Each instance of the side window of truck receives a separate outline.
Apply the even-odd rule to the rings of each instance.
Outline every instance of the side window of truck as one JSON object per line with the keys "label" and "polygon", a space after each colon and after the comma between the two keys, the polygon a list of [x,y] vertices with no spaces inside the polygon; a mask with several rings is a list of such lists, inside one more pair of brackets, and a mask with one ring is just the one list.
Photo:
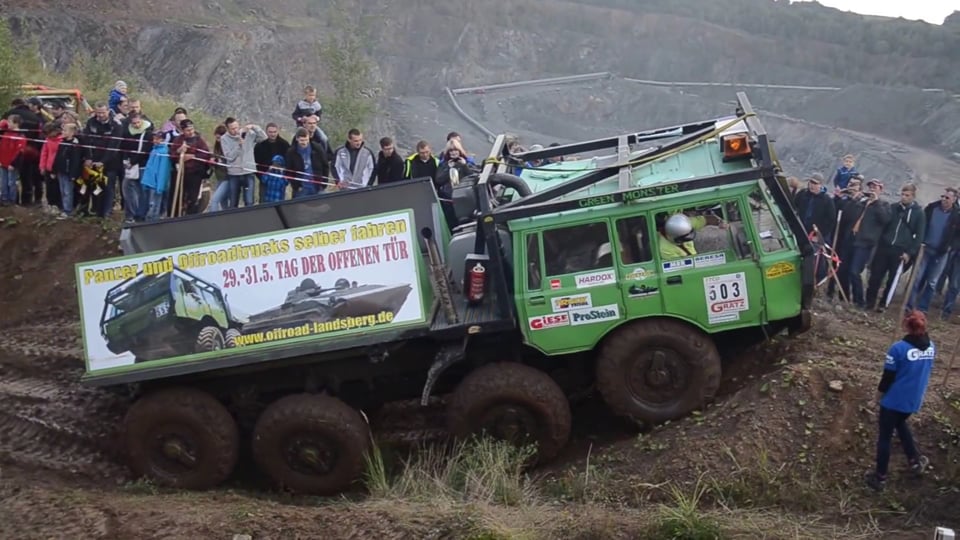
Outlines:
{"label": "side window of truck", "polygon": [[540,289],[542,281],[539,233],[529,233],[526,237],[526,243],[527,285],[527,289],[531,291],[536,291]]}
{"label": "side window of truck", "polygon": [[[749,258],[754,254],[748,230],[744,223],[739,199],[731,199],[694,207],[684,208],[661,212],[655,215],[656,231],[656,244],[661,261],[672,261],[700,254],[722,252],[725,260]],[[666,221],[675,214],[682,214],[686,216],[693,227],[692,233],[682,238],[667,238],[665,228]],[[721,220],[724,225],[720,226]]]}
{"label": "side window of truck", "polygon": [[781,221],[777,219],[772,210],[768,199],[760,189],[750,194],[749,199],[751,217],[760,240],[761,246],[765,254],[786,249],[789,247],[785,239]]}
{"label": "side window of truck", "polygon": [[621,219],[616,222],[617,237],[620,243],[621,259],[625,265],[652,261],[652,255],[647,224],[647,218],[643,216],[634,216],[629,218]]}
{"label": "side window of truck", "polygon": [[544,247],[545,268],[547,276],[555,276],[613,267],[613,263],[610,236],[606,221],[570,226],[544,231],[542,235]]}

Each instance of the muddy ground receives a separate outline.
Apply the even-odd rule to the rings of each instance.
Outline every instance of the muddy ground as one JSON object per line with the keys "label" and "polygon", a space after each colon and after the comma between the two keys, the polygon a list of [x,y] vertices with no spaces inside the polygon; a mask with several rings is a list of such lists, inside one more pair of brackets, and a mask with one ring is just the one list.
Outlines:
{"label": "muddy ground", "polygon": [[[122,396],[78,385],[83,366],[72,263],[117,254],[116,230],[93,223],[59,222],[22,209],[2,209],[0,227],[0,525],[6,538],[230,538],[237,534],[263,538],[647,538],[667,508],[679,508],[678,497],[701,493],[693,512],[717,522],[726,537],[807,538],[853,537],[929,538],[936,524],[960,528],[960,373],[954,372],[947,386],[941,385],[960,325],[937,322],[930,333],[941,349],[924,410],[913,421],[916,437],[931,460],[931,469],[921,481],[910,477],[895,446],[888,491],[877,495],[863,488],[861,478],[872,462],[876,413],[873,397],[885,350],[900,333],[889,316],[854,312],[821,303],[813,330],[794,339],[778,339],[728,360],[719,399],[700,414],[641,433],[609,416],[604,407],[590,397],[575,405],[575,437],[558,462],[532,472],[537,494],[511,506],[451,500],[402,500],[368,497],[362,490],[337,499],[295,497],[267,489],[243,472],[219,491],[181,493],[160,489],[130,476],[116,442],[116,428],[125,408]],[[397,407],[390,420],[374,419],[377,435],[385,440],[442,433],[441,411],[407,415],[414,407]]]}

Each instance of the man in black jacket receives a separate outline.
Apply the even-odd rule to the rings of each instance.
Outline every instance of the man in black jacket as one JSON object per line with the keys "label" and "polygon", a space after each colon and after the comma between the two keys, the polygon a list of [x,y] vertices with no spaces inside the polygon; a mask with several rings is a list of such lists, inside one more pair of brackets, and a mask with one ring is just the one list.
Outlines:
{"label": "man in black jacket", "polygon": [[[797,193],[794,201],[799,215],[808,234],[812,233],[815,227],[819,232],[818,242],[833,245],[833,236],[836,223],[836,211],[834,203],[823,187],[823,178],[818,172],[807,178],[808,189]],[[816,271],[817,282],[821,282],[827,273],[829,262],[821,257],[821,261]]]}
{"label": "man in black jacket", "polygon": [[861,308],[866,308],[862,276],[871,255],[891,217],[891,208],[889,203],[880,199],[884,185],[879,179],[871,179],[866,183],[867,189],[860,192],[853,202],[845,206],[842,221],[853,220],[850,232],[852,236],[852,249],[842,264],[847,268],[841,266],[840,279],[846,290],[848,284],[854,304]]}
{"label": "man in black jacket", "polygon": [[950,187],[945,189],[939,200],[928,204],[924,209],[926,225],[923,243],[924,253],[915,271],[918,272],[915,286],[907,305],[907,310],[916,304],[918,310],[926,314],[936,288],[937,283],[948,261],[949,250],[953,243],[953,235],[960,217],[960,211],[957,207],[957,189]]}
{"label": "man in black jacket", "polygon": [[396,151],[393,139],[390,137],[383,137],[379,142],[381,150],[378,155],[376,166],[376,178],[378,185],[386,184],[403,180],[405,163],[403,159]]}
{"label": "man in black jacket", "polygon": [[94,198],[94,204],[98,217],[103,218],[108,217],[113,209],[118,180],[124,169],[123,164],[117,151],[118,142],[122,136],[120,124],[112,120],[108,106],[102,102],[98,102],[94,108],[94,114],[89,118],[84,127],[83,134],[88,146],[86,150],[86,166],[95,166],[102,165],[103,174],[107,177],[107,184],[101,193]]}
{"label": "man in black jacket", "polygon": [[[290,143],[280,136],[280,128],[276,123],[270,122],[265,127],[265,132],[268,138],[256,144],[254,148],[254,157],[257,168],[258,177],[261,177],[267,173],[272,163],[273,157],[277,155],[285,156],[290,147]],[[265,182],[258,181],[259,200],[264,200]],[[300,183],[296,182],[292,185],[294,197],[296,194],[296,190],[300,188]]]}
{"label": "man in black jacket", "polygon": [[887,277],[886,290],[889,294],[898,268],[901,264],[906,266],[917,254],[925,235],[925,221],[922,207],[915,201],[916,185],[909,183],[900,188],[900,203],[892,205],[891,218],[880,236],[870,269],[870,274],[866,297],[867,306],[872,307],[877,303],[877,311],[884,311],[886,304],[884,299],[877,298],[882,280]]}

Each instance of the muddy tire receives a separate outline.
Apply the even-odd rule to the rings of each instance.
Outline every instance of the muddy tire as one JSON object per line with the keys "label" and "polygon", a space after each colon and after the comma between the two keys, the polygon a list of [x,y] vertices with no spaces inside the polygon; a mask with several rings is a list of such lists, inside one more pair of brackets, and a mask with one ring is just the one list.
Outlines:
{"label": "muddy tire", "polygon": [[609,336],[602,345],[596,364],[596,382],[599,392],[614,413],[641,423],[655,424],[685,416],[713,398],[720,384],[721,362],[719,352],[711,339],[701,331],[677,320],[662,319],[641,321],[622,327]]}
{"label": "muddy tire", "polygon": [[236,465],[239,453],[239,432],[235,421],[224,405],[207,393],[191,388],[170,388],[146,395],[133,404],[127,412],[124,422],[124,437],[131,467],[136,474],[144,476],[161,485],[178,488],[199,490],[213,488],[228,478]]}
{"label": "muddy tire", "polygon": [[233,348],[237,347],[237,338],[242,335],[240,331],[233,328],[231,328],[226,331],[224,340],[226,348]]}
{"label": "muddy tire", "polygon": [[254,460],[278,487],[301,493],[317,495],[333,495],[345,490],[362,475],[364,467],[364,457],[369,450],[371,441],[369,427],[360,413],[337,398],[324,395],[298,394],[284,397],[269,405],[259,418],[254,428],[252,446]]}
{"label": "muddy tire", "polygon": [[223,334],[220,329],[214,326],[208,326],[201,329],[198,335],[194,351],[198,353],[219,350],[225,348],[225,340]]}
{"label": "muddy tire", "polygon": [[447,410],[448,428],[453,435],[459,437],[483,434],[517,444],[537,443],[536,463],[545,463],[556,457],[569,440],[572,420],[569,403],[559,385],[546,373],[519,363],[505,362],[485,365],[469,373],[452,394]]}

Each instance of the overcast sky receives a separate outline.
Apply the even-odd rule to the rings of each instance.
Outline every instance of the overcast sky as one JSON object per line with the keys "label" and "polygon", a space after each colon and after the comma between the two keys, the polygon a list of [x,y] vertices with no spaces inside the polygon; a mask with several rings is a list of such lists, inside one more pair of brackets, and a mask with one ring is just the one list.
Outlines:
{"label": "overcast sky", "polygon": [[[838,9],[865,14],[895,17],[901,16],[907,19],[922,20],[935,24],[942,24],[943,20],[955,10],[960,10],[960,0],[822,0],[818,0],[820,4]],[[808,1],[806,0],[792,0],[796,1]]]}

